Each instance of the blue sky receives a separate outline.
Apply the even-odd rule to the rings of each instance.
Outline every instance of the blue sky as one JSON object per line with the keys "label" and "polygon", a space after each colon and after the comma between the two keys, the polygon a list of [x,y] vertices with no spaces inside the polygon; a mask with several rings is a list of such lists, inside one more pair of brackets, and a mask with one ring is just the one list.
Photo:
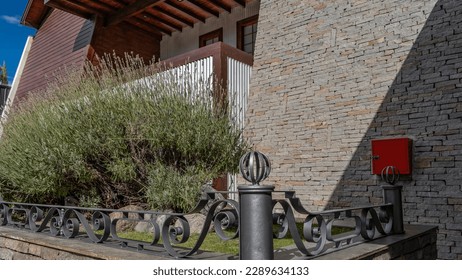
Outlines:
{"label": "blue sky", "polygon": [[28,0],[14,0],[10,1],[2,1],[2,5],[0,7],[0,65],[3,65],[4,60],[7,66],[9,83],[12,83],[24,46],[29,35],[34,35],[36,31],[35,29],[21,25],[20,22],[21,18],[27,4]]}

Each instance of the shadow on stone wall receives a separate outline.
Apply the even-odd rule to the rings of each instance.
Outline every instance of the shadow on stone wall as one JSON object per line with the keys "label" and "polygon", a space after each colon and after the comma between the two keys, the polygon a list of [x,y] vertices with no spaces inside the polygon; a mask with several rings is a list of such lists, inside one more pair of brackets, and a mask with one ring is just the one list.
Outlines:
{"label": "shadow on stone wall", "polygon": [[455,214],[462,209],[461,183],[462,179],[462,44],[462,5],[459,1],[439,0],[434,7],[382,103],[329,201],[329,207],[342,207],[367,203],[378,203],[382,202],[381,180],[371,173],[370,152],[370,139],[377,139],[399,137],[410,137],[413,141],[413,168],[412,179],[398,182],[404,186],[403,194],[405,222],[435,224],[439,226],[440,241],[445,240],[446,249],[439,248],[439,257],[456,258],[457,252],[448,247],[457,246],[457,241],[450,241],[448,235],[458,236],[460,247],[462,238],[460,231],[462,227],[462,219]]}

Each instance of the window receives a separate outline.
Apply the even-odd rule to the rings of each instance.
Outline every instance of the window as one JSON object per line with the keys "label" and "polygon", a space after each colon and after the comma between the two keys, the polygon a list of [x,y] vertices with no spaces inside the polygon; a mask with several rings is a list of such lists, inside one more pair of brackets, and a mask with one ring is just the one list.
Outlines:
{"label": "window", "polygon": [[257,31],[258,15],[242,20],[237,23],[237,47],[242,50],[248,53],[253,55],[254,51]]}
{"label": "window", "polygon": [[223,32],[222,28],[215,30],[206,34],[200,36],[199,39],[199,47],[203,47],[220,41],[223,41]]}

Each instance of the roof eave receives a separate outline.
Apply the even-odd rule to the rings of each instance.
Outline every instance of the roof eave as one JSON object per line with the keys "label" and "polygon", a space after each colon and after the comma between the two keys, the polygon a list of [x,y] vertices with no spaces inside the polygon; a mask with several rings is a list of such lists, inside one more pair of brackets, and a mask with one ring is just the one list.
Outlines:
{"label": "roof eave", "polygon": [[[28,0],[27,4],[22,16],[20,23],[23,25],[31,27],[38,29],[42,23],[47,13],[50,8],[47,6],[45,6],[43,0]],[[31,12],[34,11],[34,13]]]}

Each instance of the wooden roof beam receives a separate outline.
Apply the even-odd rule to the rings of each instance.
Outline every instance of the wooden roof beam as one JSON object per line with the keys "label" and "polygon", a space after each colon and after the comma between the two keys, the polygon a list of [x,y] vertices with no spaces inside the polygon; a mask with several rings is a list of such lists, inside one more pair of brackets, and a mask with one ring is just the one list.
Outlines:
{"label": "wooden roof beam", "polygon": [[185,7],[180,6],[176,1],[167,0],[166,2],[165,0],[165,4],[167,4],[173,8],[179,11],[204,23],[205,23],[206,18],[198,14],[188,7],[185,6]]}
{"label": "wooden roof beam", "polygon": [[169,26],[181,32],[182,30],[182,26],[168,21],[161,18],[146,11],[142,13],[141,12],[140,16],[148,20],[155,21],[157,21],[167,26]]}
{"label": "wooden roof beam", "polygon": [[232,8],[228,6],[221,2],[217,1],[210,1],[210,3],[217,7],[222,9],[228,12],[229,13],[231,13]]}
{"label": "wooden roof beam", "polygon": [[108,17],[106,19],[106,26],[109,26],[114,25],[142,12],[148,8],[152,7],[160,3],[160,2],[164,2],[166,0],[138,0],[131,4],[129,5]]}
{"label": "wooden roof beam", "polygon": [[106,3],[99,0],[94,0],[90,3],[93,5],[99,6],[102,9],[110,13],[112,13],[116,11],[117,9],[117,7],[112,6]]}
{"label": "wooden roof beam", "polygon": [[152,28],[148,29],[145,28],[137,25],[131,22],[127,21],[124,23],[130,26],[130,27],[135,29],[140,32],[142,32],[147,35],[155,38],[160,41],[162,38],[162,34],[159,32],[161,31],[154,31],[154,33]]}
{"label": "wooden roof beam", "polygon": [[233,1],[239,4],[239,5],[245,8],[246,6],[246,1],[244,0],[235,0]]}
{"label": "wooden roof beam", "polygon": [[144,21],[139,19],[139,18],[132,17],[128,19],[127,18],[127,22],[138,27],[154,34],[155,35],[159,35],[161,39],[162,33],[162,32],[166,34],[171,35],[171,32],[168,30],[159,28],[157,25],[149,24],[148,23]]}
{"label": "wooden roof beam", "polygon": [[47,6],[61,10],[75,15],[83,18],[88,19],[92,18],[94,14],[98,14],[94,11],[90,11],[86,8],[82,6],[74,4],[74,3],[66,1],[63,5],[63,1],[55,0],[44,0],[44,4]]}
{"label": "wooden roof beam", "polygon": [[169,11],[165,9],[160,6],[156,6],[158,7],[153,7],[153,9],[159,12],[164,14],[169,17],[175,20],[191,27],[194,27],[194,22],[193,22],[189,20],[185,17],[172,13]]}
{"label": "wooden roof beam", "polygon": [[[99,7],[90,6],[90,4],[86,2],[82,2],[82,1],[77,2],[73,1],[75,2],[68,2],[69,5],[80,7],[88,11],[90,11],[95,15],[100,16],[102,17],[106,15],[105,12],[107,13],[108,11],[107,7],[102,9],[102,8],[100,4],[96,2],[95,2],[91,4]],[[113,11],[112,9],[109,11]]]}
{"label": "wooden roof beam", "polygon": [[216,17],[219,17],[219,12],[212,9],[195,0],[189,0],[187,1],[193,4],[204,11]]}

